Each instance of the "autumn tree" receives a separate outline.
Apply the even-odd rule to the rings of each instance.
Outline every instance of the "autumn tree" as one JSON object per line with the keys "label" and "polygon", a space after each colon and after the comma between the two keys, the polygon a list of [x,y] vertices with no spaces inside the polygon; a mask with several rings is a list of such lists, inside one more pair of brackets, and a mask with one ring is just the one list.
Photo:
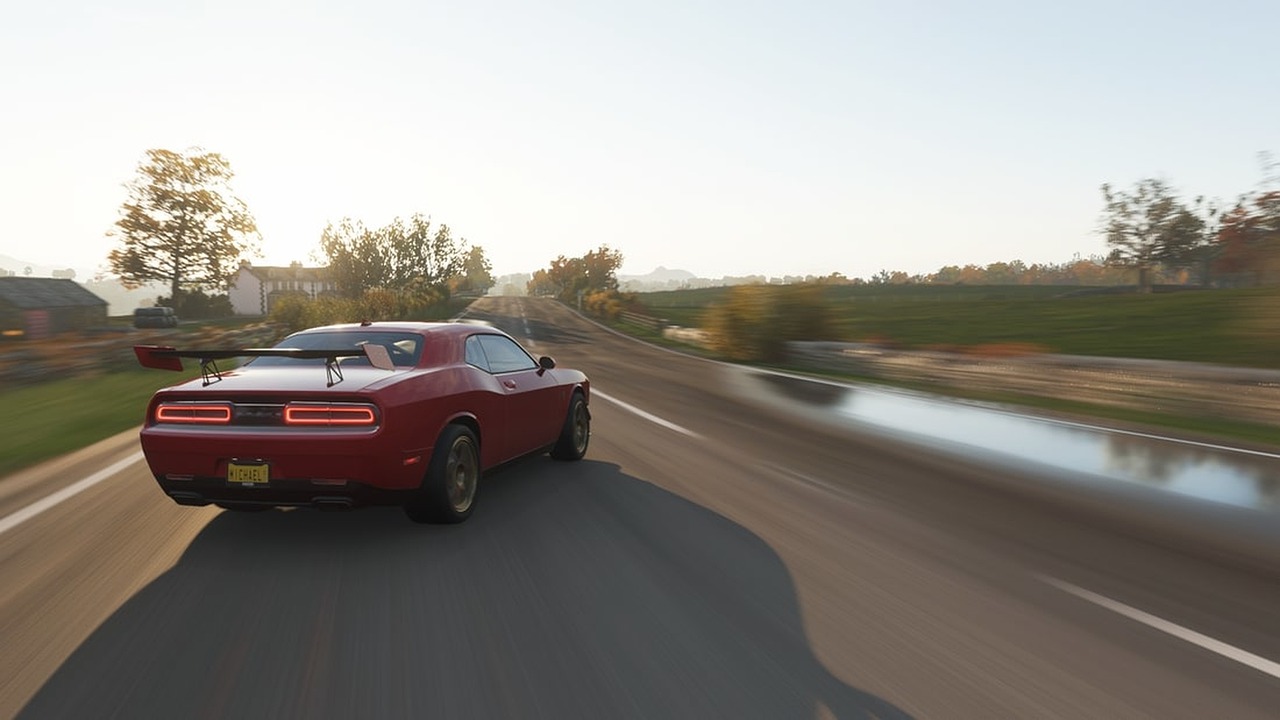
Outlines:
{"label": "autumn tree", "polygon": [[1223,215],[1215,243],[1219,252],[1214,265],[1218,272],[1231,277],[1238,284],[1259,284],[1276,281],[1280,276],[1280,191],[1266,191],[1243,198],[1231,209]]}
{"label": "autumn tree", "polygon": [[548,271],[543,268],[534,272],[531,278],[526,285],[526,293],[531,296],[548,296],[555,295],[558,289],[552,280]]}
{"label": "autumn tree", "polygon": [[614,291],[618,289],[617,272],[621,267],[623,260],[622,252],[610,249],[607,245],[603,245],[599,248],[588,252],[582,257],[582,269],[586,277],[586,285],[588,290],[595,290]]}
{"label": "autumn tree", "polygon": [[564,303],[576,303],[579,294],[600,291],[615,293],[618,288],[616,273],[624,260],[621,252],[603,245],[581,257],[569,258],[562,255],[551,261],[549,268],[536,272],[528,287],[529,294],[553,294]]}
{"label": "autumn tree", "polygon": [[710,307],[706,313],[704,323],[712,348],[726,357],[736,360],[777,362],[785,360],[788,341],[832,339],[835,333],[832,310],[823,285],[811,283],[789,285],[741,285],[731,288],[725,300]]}
{"label": "autumn tree", "polygon": [[455,240],[448,225],[440,224],[433,229],[431,220],[419,213],[406,220],[397,218],[385,227],[371,229],[356,221],[345,219],[336,224],[329,224],[322,233],[320,250],[326,261],[335,284],[344,295],[356,299],[372,288],[383,288],[398,292],[447,293],[449,280],[462,273],[466,261],[465,240]]}
{"label": "autumn tree", "polygon": [[237,268],[239,258],[255,252],[260,239],[254,219],[243,202],[231,193],[230,184],[233,174],[229,162],[219,154],[194,148],[181,153],[163,149],[146,150],[146,160],[139,165],[136,179],[126,185],[128,197],[121,209],[121,216],[108,236],[118,238],[121,246],[108,253],[109,266],[125,286],[132,289],[150,282],[168,282],[172,298],[187,289],[223,288]]}
{"label": "autumn tree", "polygon": [[492,274],[492,267],[484,252],[483,247],[474,246],[469,249],[463,262],[461,274],[455,277],[452,286],[453,292],[470,292],[483,294],[493,287],[495,280]]}
{"label": "autumn tree", "polygon": [[1204,220],[1185,206],[1177,197],[1168,183],[1159,179],[1150,178],[1138,182],[1131,191],[1117,190],[1107,183],[1100,186],[1105,201],[1100,230],[1111,249],[1109,260],[1116,265],[1137,269],[1139,276],[1139,286],[1146,291],[1150,290],[1153,270],[1162,263],[1177,265],[1185,264],[1206,241]]}

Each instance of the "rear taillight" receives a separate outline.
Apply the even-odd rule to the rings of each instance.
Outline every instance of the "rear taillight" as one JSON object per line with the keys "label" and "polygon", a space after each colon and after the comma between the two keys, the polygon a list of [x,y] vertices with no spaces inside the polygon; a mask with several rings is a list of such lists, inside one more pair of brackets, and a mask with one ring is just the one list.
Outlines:
{"label": "rear taillight", "polygon": [[284,410],[284,420],[286,425],[337,426],[374,426],[377,421],[377,415],[373,406],[358,404],[328,403],[289,403]]}
{"label": "rear taillight", "polygon": [[199,424],[227,424],[231,421],[232,409],[230,404],[186,403],[179,402],[175,403],[160,403],[155,410],[155,422],[160,423]]}

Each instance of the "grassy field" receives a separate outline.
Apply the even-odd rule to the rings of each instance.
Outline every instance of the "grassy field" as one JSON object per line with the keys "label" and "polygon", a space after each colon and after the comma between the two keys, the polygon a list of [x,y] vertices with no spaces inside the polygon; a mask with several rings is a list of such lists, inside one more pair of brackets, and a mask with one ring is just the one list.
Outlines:
{"label": "grassy field", "polygon": [[[1048,286],[833,286],[826,289],[834,317],[834,337],[825,339],[883,342],[906,348],[939,348],[988,345],[1021,344],[1056,353],[1179,360],[1262,367],[1280,367],[1280,288],[1229,290],[1199,290],[1145,294],[1111,292],[1101,289]],[[654,315],[686,327],[699,327],[708,307],[727,298],[727,287],[640,294],[639,299]]]}
{"label": "grassy field", "polygon": [[0,406],[7,409],[0,417],[0,477],[37,462],[82,448],[112,435],[141,425],[148,400],[155,390],[185,378],[199,376],[198,369],[183,374],[141,369],[59,380],[0,391]]}

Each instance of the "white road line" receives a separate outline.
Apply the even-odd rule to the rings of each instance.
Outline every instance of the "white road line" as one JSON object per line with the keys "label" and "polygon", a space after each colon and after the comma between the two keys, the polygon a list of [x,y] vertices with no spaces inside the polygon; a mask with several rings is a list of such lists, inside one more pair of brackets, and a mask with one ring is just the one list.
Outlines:
{"label": "white road line", "polygon": [[[1034,414],[1031,408],[1018,408],[1014,406],[993,407],[989,405],[980,405],[985,409],[1005,415],[1051,424],[1105,433],[1123,435],[1218,451],[1275,459],[1280,459],[1280,454],[1271,452],[1218,444],[1083,422],[1074,421]],[[791,378],[819,384],[856,390],[867,386],[854,384],[783,371],[745,366],[734,366],[756,372]],[[870,386],[878,391],[924,397],[934,401],[956,404],[964,402],[946,395],[921,391],[905,391],[887,387]]]}
{"label": "white road line", "polygon": [[647,412],[639,408],[601,392],[593,387],[591,391],[591,396],[600,398],[617,405],[621,408],[663,427],[696,439],[702,439],[700,435],[677,424],[671,422]]}
{"label": "white road line", "polygon": [[1040,580],[1077,597],[1215,653],[1274,677],[1280,678],[1280,664],[1246,651],[1106,597],[1071,584],[1048,576],[1037,576]]}
{"label": "white road line", "polygon": [[0,535],[85,490],[111,477],[127,467],[143,459],[143,454],[139,451],[103,469],[12,514],[0,519]]}
{"label": "white road line", "polygon": [[[1236,447],[1142,432],[1127,430],[1052,418],[1043,418],[1046,422],[1073,427],[1161,441],[1201,448],[1276,459],[1280,459],[1280,454],[1269,452]],[[1010,413],[1024,416],[1020,413]]]}

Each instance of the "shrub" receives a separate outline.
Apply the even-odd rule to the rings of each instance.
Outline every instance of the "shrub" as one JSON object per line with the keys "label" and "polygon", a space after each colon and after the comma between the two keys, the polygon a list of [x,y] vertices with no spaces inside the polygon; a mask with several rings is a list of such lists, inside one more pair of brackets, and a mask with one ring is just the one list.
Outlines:
{"label": "shrub", "polygon": [[806,284],[784,286],[741,285],[731,288],[725,301],[710,307],[703,321],[712,349],[733,360],[776,362],[785,359],[786,343],[793,340],[825,340],[834,337],[832,315],[822,285]]}
{"label": "shrub", "polygon": [[192,291],[179,291],[175,297],[158,297],[156,301],[157,306],[165,306],[172,307],[176,315],[181,319],[212,319],[232,316],[233,311],[228,294],[212,295],[206,295],[201,289]]}

